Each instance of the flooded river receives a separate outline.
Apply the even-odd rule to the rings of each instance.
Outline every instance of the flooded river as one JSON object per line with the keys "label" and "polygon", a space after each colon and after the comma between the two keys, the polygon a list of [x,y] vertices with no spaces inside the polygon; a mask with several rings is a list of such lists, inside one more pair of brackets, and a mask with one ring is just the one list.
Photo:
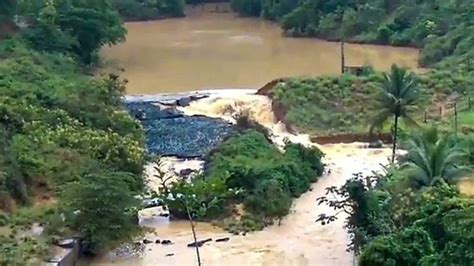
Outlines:
{"label": "flooded river", "polygon": [[[317,206],[316,198],[324,195],[326,187],[342,185],[353,173],[362,172],[369,174],[373,170],[381,169],[379,163],[388,163],[387,159],[390,153],[390,149],[371,150],[358,148],[360,144],[339,144],[335,145],[326,145],[322,147],[327,156],[325,161],[331,169],[331,174],[323,177],[312,186],[312,190],[303,195],[295,201],[290,214],[283,220],[281,226],[276,225],[268,227],[261,231],[253,233],[249,233],[245,236],[233,236],[219,228],[206,224],[197,224],[198,239],[229,237],[230,241],[222,243],[208,242],[200,249],[203,265],[319,265],[323,266],[336,265],[353,265],[353,255],[345,251],[348,237],[343,226],[344,217],[329,225],[323,226],[314,221],[321,212],[331,213],[331,209],[326,206]],[[146,239],[169,239],[173,241],[173,245],[165,246],[153,243],[146,245],[141,257],[129,258],[121,258],[105,257],[96,261],[94,265],[197,265],[194,249],[185,246],[193,241],[188,221],[161,222],[147,224],[153,227],[153,231],[146,235]],[[154,217],[151,209],[145,216]]]}
{"label": "flooded river", "polygon": [[[364,149],[362,143],[321,145],[320,147],[326,155],[324,161],[331,170],[330,174],[325,175],[317,182],[313,184],[311,190],[294,201],[290,214],[283,219],[281,226],[276,225],[268,227],[261,231],[238,236],[231,235],[220,228],[204,223],[199,223],[197,227],[198,239],[230,237],[229,242],[208,242],[200,249],[203,265],[353,265],[354,255],[345,251],[349,236],[343,227],[344,217],[325,227],[315,221],[319,214],[333,212],[326,206],[318,206],[315,199],[325,195],[325,189],[330,186],[340,186],[355,173],[361,172],[368,174],[381,169],[381,164],[388,163],[389,149]],[[151,228],[144,238],[151,240],[152,244],[146,244],[140,256],[130,257],[117,256],[111,253],[94,261],[93,265],[197,265],[194,249],[186,246],[193,241],[188,221],[170,221],[166,218],[160,217],[161,209],[145,209],[140,214],[141,225]],[[211,117],[218,117],[231,121],[234,113],[249,111],[249,115],[255,120],[266,127],[273,133],[276,143],[282,143],[283,137],[307,145],[317,145],[310,142],[308,135],[292,135],[284,130],[275,120],[270,101],[266,96],[252,95],[255,91],[246,91],[222,91],[211,97],[194,102],[190,106],[182,108],[183,112],[190,115],[205,115]],[[166,159],[167,170],[178,171],[183,167],[195,169],[202,166],[201,162],[193,160],[179,162],[173,159]],[[154,165],[149,165],[146,172],[148,184],[151,189],[156,189],[159,185],[154,174]],[[157,239],[170,239],[174,245],[164,245],[152,243]]]}
{"label": "flooded river", "polygon": [[[105,57],[125,70],[123,76],[129,80],[128,94],[150,94],[207,89],[232,88],[258,88],[274,78],[305,75],[337,74],[340,70],[340,44],[314,39],[283,38],[278,24],[253,18],[239,18],[231,13],[215,13],[196,8],[191,10],[187,18],[156,21],[127,23],[128,35],[126,43],[104,50]],[[314,221],[319,213],[331,211],[326,207],[316,205],[316,198],[324,195],[326,187],[342,185],[354,173],[360,172],[367,173],[381,168],[381,164],[388,163],[389,149],[363,149],[360,143],[324,145],[320,148],[326,153],[325,162],[331,170],[330,174],[324,176],[312,186],[311,190],[295,200],[289,215],[283,219],[281,226],[270,226],[259,232],[249,233],[245,236],[233,236],[219,228],[203,223],[197,224],[198,239],[229,237],[229,242],[208,242],[201,249],[201,257],[205,265],[353,265],[353,255],[345,251],[348,236],[343,226],[344,217],[325,227]],[[96,259],[92,265],[196,265],[194,249],[186,246],[192,239],[188,221],[169,221],[149,209],[141,213],[141,224],[151,228],[145,237],[153,241],[157,239],[168,239],[173,241],[174,245],[147,244],[139,257],[117,257],[112,254]],[[232,120],[232,114],[226,111],[248,111],[252,117],[275,133],[275,143],[283,142],[284,138],[309,145],[309,135],[292,135],[276,122],[271,111],[271,102],[267,97],[239,93],[232,95],[226,92],[227,97],[212,97],[195,102],[180,110],[189,115],[202,115]],[[380,70],[387,70],[394,63],[416,69],[418,58],[418,49],[349,44],[346,48],[346,61],[348,65],[371,65]],[[201,161],[188,161],[186,167],[197,168],[203,166]],[[166,164],[175,164],[174,159],[169,159]],[[156,186],[156,182],[149,180],[149,186]],[[153,172],[148,172],[149,176],[153,176]]]}
{"label": "flooded river", "polygon": [[[306,75],[336,74],[340,72],[340,44],[314,39],[283,37],[280,27],[275,23],[254,18],[240,18],[231,13],[214,13],[198,8],[191,9],[187,18],[172,19],[157,21],[127,23],[128,36],[125,43],[104,50],[104,56],[114,64],[126,70],[123,76],[129,80],[128,94],[150,94],[162,92],[171,92],[223,88],[256,88],[275,78]],[[346,65],[371,65],[380,70],[386,70],[395,63],[416,69],[418,58],[418,49],[389,47],[381,46],[348,44],[346,48]]]}

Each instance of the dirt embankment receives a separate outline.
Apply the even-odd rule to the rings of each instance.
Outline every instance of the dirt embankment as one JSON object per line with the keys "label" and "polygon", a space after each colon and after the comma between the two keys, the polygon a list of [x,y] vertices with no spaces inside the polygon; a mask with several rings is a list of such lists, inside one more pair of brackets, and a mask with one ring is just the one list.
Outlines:
{"label": "dirt embankment", "polygon": [[[322,145],[324,144],[339,143],[367,142],[372,142],[380,140],[385,144],[392,143],[392,136],[387,133],[378,134],[358,133],[342,133],[344,134],[339,134],[319,135],[311,136],[311,141]],[[285,82],[286,78],[279,78],[269,82],[257,91],[256,95],[264,95],[269,97],[272,101],[272,110],[274,114],[277,121],[281,121],[285,125],[287,130],[291,133],[296,133],[297,131],[296,127],[292,126],[286,119],[286,116],[288,112],[288,108],[282,103],[274,100],[273,89],[279,84]]]}
{"label": "dirt embankment", "polygon": [[277,121],[278,122],[282,122],[285,126],[288,132],[292,133],[296,133],[296,128],[295,128],[288,123],[286,119],[286,115],[288,112],[288,108],[282,103],[274,100],[273,93],[273,89],[279,84],[285,82],[286,78],[278,78],[280,79],[275,79],[269,82],[258,90],[256,94],[259,95],[264,95],[268,97],[272,100],[272,110],[274,114]]}

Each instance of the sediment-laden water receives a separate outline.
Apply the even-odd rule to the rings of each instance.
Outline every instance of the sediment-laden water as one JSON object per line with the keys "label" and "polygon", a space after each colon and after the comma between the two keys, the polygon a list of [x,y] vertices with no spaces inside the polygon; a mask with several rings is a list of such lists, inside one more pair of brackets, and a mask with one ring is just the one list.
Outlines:
{"label": "sediment-laden water", "polygon": [[[330,174],[324,176],[312,185],[312,189],[294,201],[290,214],[283,219],[281,226],[276,225],[268,227],[261,231],[238,236],[231,235],[219,228],[206,223],[198,223],[197,230],[199,239],[230,237],[228,242],[208,242],[200,249],[203,265],[352,265],[354,256],[346,251],[348,236],[343,226],[344,216],[332,224],[325,226],[315,222],[320,213],[332,211],[326,206],[318,206],[315,199],[324,195],[326,187],[341,185],[355,173],[362,172],[368,174],[381,168],[381,164],[386,163],[391,149],[364,149],[362,143],[346,144],[324,145],[320,147],[326,155],[325,162],[331,170]],[[152,230],[144,237],[152,241],[165,239],[173,241],[173,245],[147,244],[137,256],[123,256],[112,253],[97,259],[93,265],[197,265],[194,250],[186,245],[193,241],[188,221],[170,221],[165,217],[160,216],[161,208],[151,208],[140,212],[140,224]],[[317,145],[310,143],[308,135],[293,135],[285,131],[276,121],[271,109],[271,101],[265,96],[253,95],[248,91],[220,91],[208,97],[191,103],[187,106],[178,108],[183,115],[200,115],[232,123],[235,113],[246,111],[255,120],[266,127],[272,132],[277,143],[284,138],[307,145]],[[172,157],[165,157],[162,169],[172,174],[187,168],[195,170],[204,166],[201,160],[185,160]],[[157,190],[161,184],[154,176],[155,165],[151,164],[146,169],[147,181],[150,189]],[[147,113],[149,118],[155,115]],[[162,119],[157,115],[156,119]]]}
{"label": "sediment-laden water", "polygon": [[[324,195],[326,187],[342,185],[354,173],[361,172],[369,174],[373,170],[380,170],[380,163],[386,163],[391,150],[387,149],[370,150],[360,148],[362,143],[347,144],[325,145],[321,147],[326,154],[326,160],[331,170],[331,174],[323,177],[316,183],[312,185],[312,190],[295,200],[290,214],[283,220],[281,226],[276,225],[268,227],[259,232],[249,233],[245,236],[233,236],[219,228],[209,224],[201,223],[196,227],[199,239],[230,237],[230,241],[219,243],[213,241],[207,243],[200,249],[203,265],[349,265],[353,265],[353,255],[345,251],[349,239],[343,226],[344,216],[340,216],[339,220],[329,225],[324,226],[314,221],[321,212],[332,212],[327,206],[318,206],[315,199]],[[193,242],[188,221],[174,221],[170,222],[165,218],[160,217],[151,209],[141,214],[143,219],[147,219],[146,225],[152,227],[153,231],[145,236],[148,240],[167,239],[174,241],[173,245],[150,244],[146,245],[142,254],[138,257],[126,258],[109,255],[96,261],[96,265],[112,264],[117,265],[197,265],[194,248],[188,248],[187,244]]]}
{"label": "sediment-laden water", "polygon": [[[128,34],[127,41],[123,44],[104,50],[104,55],[126,71],[122,75],[129,80],[127,94],[153,94],[224,88],[258,88],[274,78],[305,75],[337,74],[340,70],[340,44],[314,39],[295,39],[283,37],[278,24],[251,18],[239,18],[233,13],[211,13],[194,8],[186,18],[157,21],[127,23]],[[208,242],[200,249],[203,265],[352,265],[354,261],[353,254],[346,252],[348,236],[343,226],[344,217],[325,227],[314,221],[320,213],[330,211],[327,207],[316,205],[316,198],[324,195],[326,187],[341,185],[355,173],[361,172],[366,173],[381,169],[381,164],[388,163],[389,149],[364,149],[362,143],[325,145],[320,147],[326,155],[325,162],[331,170],[330,174],[324,176],[312,185],[312,189],[294,201],[290,214],[278,225],[270,226],[259,232],[249,233],[245,236],[234,236],[208,223],[197,223],[198,239],[229,237],[227,242]],[[294,135],[286,131],[284,125],[276,121],[271,109],[271,101],[265,96],[252,95],[255,91],[225,90],[217,92],[201,92],[206,97],[197,101],[186,101],[174,110],[163,111],[171,105],[177,104],[175,96],[162,96],[126,97],[137,105],[128,105],[132,113],[144,123],[148,137],[148,146],[151,151],[161,155],[177,155],[183,157],[193,154],[204,155],[230,132],[236,115],[245,111],[255,120],[271,131],[276,144],[282,144],[284,139],[312,146],[307,135]],[[161,209],[151,208],[140,212],[140,225],[151,228],[145,237],[150,240],[165,239],[173,241],[173,245],[146,244],[138,256],[117,256],[112,253],[96,259],[92,265],[197,265],[194,250],[186,245],[193,241],[188,221],[172,221],[160,216]],[[346,46],[346,65],[371,65],[380,70],[387,70],[394,63],[413,68],[417,68],[418,54],[417,49],[351,44]],[[203,167],[203,161],[194,159],[185,160],[174,157],[164,157],[162,166],[167,172],[176,173],[187,168],[195,170]],[[147,181],[150,189],[157,190],[160,184],[154,176],[154,165],[150,164],[146,170]],[[203,139],[197,141],[192,134],[197,131],[203,132]]]}
{"label": "sediment-laden water", "polygon": [[[241,18],[232,13],[215,13],[198,7],[191,10],[186,18],[127,23],[126,27],[128,31],[127,42],[104,50],[105,57],[125,70],[122,76],[129,80],[127,94],[148,94],[209,89],[234,88],[258,88],[274,78],[308,75],[339,74],[341,69],[340,44],[311,38],[285,38],[278,24],[256,18]],[[418,49],[369,45],[347,44],[345,49],[346,65],[371,65],[380,70],[386,70],[395,63],[412,68],[417,68],[419,53]]]}

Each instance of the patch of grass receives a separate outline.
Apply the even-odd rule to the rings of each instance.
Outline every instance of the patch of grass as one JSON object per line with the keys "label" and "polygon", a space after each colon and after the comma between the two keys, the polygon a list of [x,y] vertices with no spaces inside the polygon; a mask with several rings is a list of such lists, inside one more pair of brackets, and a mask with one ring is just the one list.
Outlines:
{"label": "patch of grass", "polygon": [[462,125],[474,125],[474,111],[471,111],[467,112],[463,112],[459,114],[458,118],[458,122]]}
{"label": "patch of grass", "polygon": [[[349,74],[341,76],[327,76],[311,78],[290,78],[276,87],[273,92],[272,98],[288,108],[286,122],[296,127],[303,132],[313,134],[344,133],[367,133],[370,120],[377,110],[376,96],[381,90],[383,72],[369,72],[362,76],[356,76]],[[474,79],[455,72],[434,71],[418,76],[419,99],[417,106],[412,115],[418,124],[423,124],[425,111],[429,115],[429,124],[437,122],[435,106],[449,101],[451,95],[470,95],[474,87]],[[388,121],[384,129],[389,130],[392,122]]]}

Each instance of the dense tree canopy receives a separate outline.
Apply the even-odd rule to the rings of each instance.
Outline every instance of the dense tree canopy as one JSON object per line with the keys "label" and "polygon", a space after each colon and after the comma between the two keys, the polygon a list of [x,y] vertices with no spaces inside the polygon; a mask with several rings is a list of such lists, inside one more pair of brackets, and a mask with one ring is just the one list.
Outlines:
{"label": "dense tree canopy", "polygon": [[53,1],[45,1],[23,1],[21,5],[22,15],[26,17],[30,25],[25,34],[26,39],[37,49],[52,52],[72,53],[77,56],[85,64],[91,64],[96,62],[99,49],[104,45],[112,45],[124,40],[126,32],[118,13],[112,6],[108,0],[92,1],[93,0]]}
{"label": "dense tree canopy", "polygon": [[[120,18],[108,1],[75,0],[71,1],[17,1],[0,1],[3,18],[8,16],[12,24],[14,15],[18,15],[18,22],[25,24],[17,37],[0,42],[0,165],[2,169],[0,177],[0,227],[9,228],[0,242],[0,264],[37,264],[47,253],[47,245],[52,243],[53,238],[77,234],[82,237],[88,248],[94,252],[128,235],[137,228],[136,213],[137,203],[133,197],[141,194],[143,187],[142,170],[144,162],[144,139],[141,127],[124,109],[121,102],[125,84],[116,76],[90,78],[83,66],[95,63],[98,51],[103,46],[123,40],[125,32]],[[26,240],[19,237],[21,231],[28,230],[34,222],[42,224],[46,231],[43,235]],[[44,206],[36,207],[38,199],[45,200]],[[104,216],[104,208],[110,210],[109,215]],[[102,203],[93,202],[94,197]]]}
{"label": "dense tree canopy", "polygon": [[474,3],[469,0],[446,1],[442,0],[422,0],[418,1],[406,0],[393,1],[377,0],[352,1],[342,0],[331,0],[327,1],[315,0],[304,1],[288,0],[279,1],[259,0],[233,0],[233,8],[243,15],[260,16],[280,21],[283,29],[287,34],[297,36],[315,36],[334,40],[340,38],[343,29],[346,38],[353,41],[418,47],[423,48],[421,62],[426,65],[431,65],[447,59],[449,63],[462,64],[467,67],[474,56],[471,48],[474,43],[474,10]]}
{"label": "dense tree canopy", "polygon": [[136,20],[146,20],[163,18],[170,17],[179,17],[184,16],[184,12],[185,2],[184,0],[113,0],[112,4],[124,19],[133,21]]}

